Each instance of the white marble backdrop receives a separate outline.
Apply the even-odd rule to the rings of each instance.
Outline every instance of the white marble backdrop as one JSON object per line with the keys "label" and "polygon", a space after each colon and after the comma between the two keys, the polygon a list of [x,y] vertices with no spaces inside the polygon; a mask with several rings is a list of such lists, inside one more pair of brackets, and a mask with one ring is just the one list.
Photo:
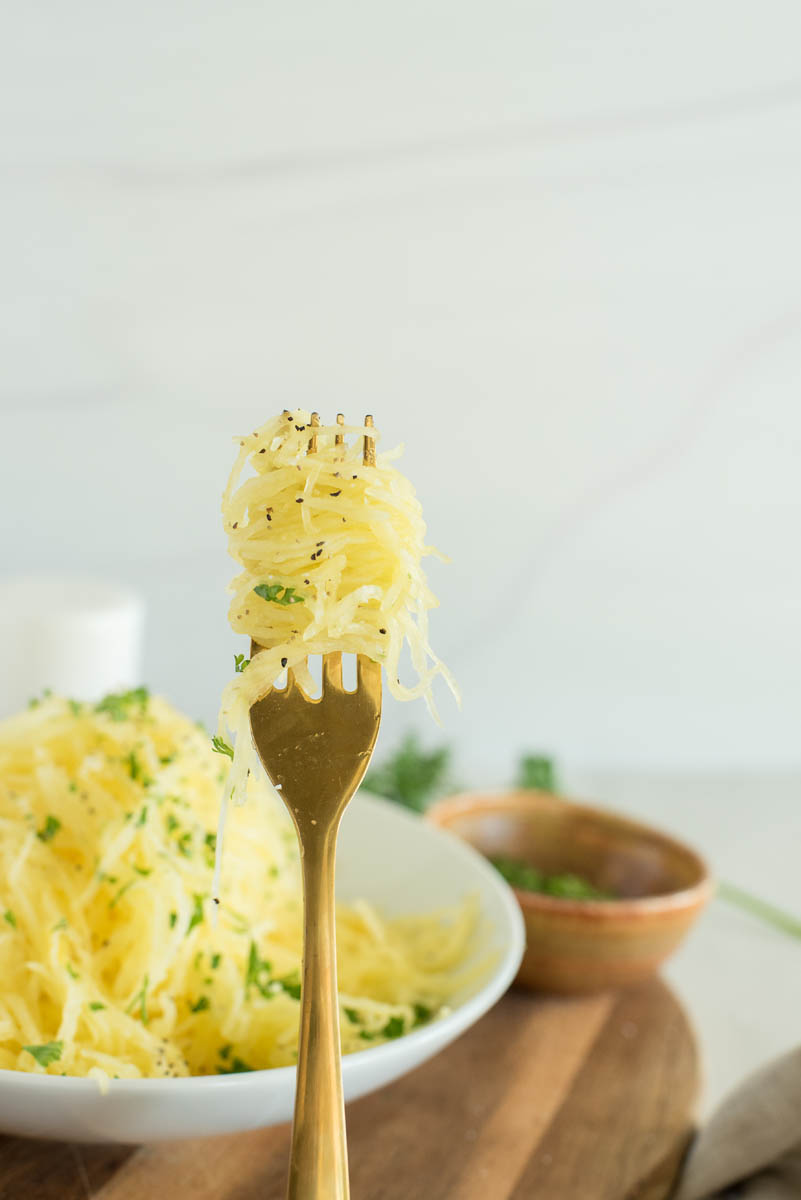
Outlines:
{"label": "white marble backdrop", "polygon": [[[0,55],[0,407],[0,522],[3,572],[72,566],[134,584],[149,600],[146,681],[209,720],[235,648],[225,623],[226,561],[217,501],[231,453],[229,437],[285,404],[375,414],[389,444],[403,439],[434,539],[454,560],[432,572],[443,603],[432,633],[465,690],[461,715],[443,701],[447,737],[458,744],[463,778],[503,780],[523,747],[551,749],[570,771],[591,767],[792,768],[800,765],[801,451],[801,10],[795,0],[445,2],[310,4],[53,1],[8,7]],[[426,713],[388,704],[384,745]]]}

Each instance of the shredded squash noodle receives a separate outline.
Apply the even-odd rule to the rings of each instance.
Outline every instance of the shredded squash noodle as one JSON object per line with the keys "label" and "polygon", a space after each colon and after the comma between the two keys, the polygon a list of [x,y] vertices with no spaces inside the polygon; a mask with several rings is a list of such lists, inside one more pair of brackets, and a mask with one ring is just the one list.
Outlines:
{"label": "shredded squash noodle", "polygon": [[[437,603],[426,582],[421,560],[436,552],[425,544],[425,523],[412,485],[392,464],[400,450],[378,455],[374,467],[362,464],[364,435],[379,437],[373,427],[324,425],[311,429],[309,411],[284,412],[240,441],[239,452],[223,498],[223,518],[231,554],[243,570],[233,581],[229,617],[232,628],[265,648],[250,662],[237,655],[237,672],[223,694],[217,738],[234,752],[224,795],[244,800],[247,774],[261,771],[250,741],[248,708],[268,691],[285,669],[292,669],[302,688],[315,691],[305,660],[334,650],[363,655],[383,665],[389,690],[399,700],[423,696],[436,716],[431,684],[441,674],[456,695],[451,676],[428,644],[428,613]],[[406,685],[401,682],[403,649],[407,647],[416,681]],[[310,433],[316,434],[316,450],[309,454]],[[242,478],[248,464],[253,474]]]}
{"label": "shredded squash noodle", "polygon": [[[216,820],[225,759],[214,752],[204,731],[165,702],[140,689],[88,705],[51,697],[0,725],[0,973],[0,1068],[96,1077],[103,1087],[108,1078],[224,1073],[291,1064],[296,1058],[300,984],[301,894],[296,839],[290,823],[258,778],[250,781],[250,804],[230,814],[217,927],[210,918]],[[338,910],[339,973],[343,1051],[348,1052],[392,1038],[437,1015],[453,991],[475,927],[476,912],[468,905],[430,916],[385,920],[364,902]],[[281,580],[304,587],[305,604],[281,609],[292,623],[299,608],[304,619],[278,631],[271,618],[253,623],[257,635],[322,646],[332,634],[325,581],[303,585],[292,540],[303,526],[300,517],[282,541],[291,566]],[[359,616],[359,599],[342,621],[360,631],[347,636],[379,653],[379,634],[369,604]],[[355,580],[357,564],[344,552],[338,565],[323,565],[325,578]],[[318,496],[327,465],[313,481],[304,473],[304,496]],[[389,551],[378,565],[383,589],[392,588]],[[321,501],[307,519],[321,522],[323,541],[331,536]],[[278,513],[286,506],[280,476],[270,494]],[[407,617],[398,615],[390,637],[393,647]],[[245,599],[245,583],[236,590],[235,614]],[[302,638],[322,618],[325,631]],[[230,512],[250,507],[240,498]],[[293,460],[275,471],[295,470]]]}

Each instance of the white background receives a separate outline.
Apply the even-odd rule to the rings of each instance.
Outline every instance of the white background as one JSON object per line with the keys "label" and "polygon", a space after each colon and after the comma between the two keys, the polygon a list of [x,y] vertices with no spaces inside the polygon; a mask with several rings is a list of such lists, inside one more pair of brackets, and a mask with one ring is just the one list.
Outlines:
{"label": "white background", "polygon": [[[431,537],[454,561],[431,572],[442,601],[432,637],[464,688],[464,710],[442,705],[463,781],[505,782],[523,748],[555,752],[566,779],[699,838],[719,866],[777,900],[801,905],[798,879],[801,682],[801,471],[801,10],[795,0],[608,0],[303,4],[74,1],[17,5],[1,39],[0,522],[3,573],[70,567],[121,580],[143,592],[149,604],[145,681],[210,722],[236,646],[225,621],[228,564],[217,510],[235,436],[286,405],[375,415],[387,445],[406,442],[405,466],[425,505]],[[427,731],[424,709],[387,705],[383,749],[411,724]],[[718,773],[704,817],[704,771]],[[751,787],[721,786],[736,775]]]}

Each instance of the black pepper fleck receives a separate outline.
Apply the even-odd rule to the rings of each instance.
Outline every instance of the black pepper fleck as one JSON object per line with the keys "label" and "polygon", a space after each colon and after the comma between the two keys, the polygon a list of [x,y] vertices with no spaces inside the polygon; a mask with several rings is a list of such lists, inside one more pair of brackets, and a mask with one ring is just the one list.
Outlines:
{"label": "black pepper fleck", "polygon": [[238,522],[234,522],[232,526],[233,529],[236,529],[238,526]]}
{"label": "black pepper fleck", "polygon": [[282,668],[286,668],[288,660],[285,656],[281,660],[281,666]]}
{"label": "black pepper fleck", "polygon": [[385,635],[387,632],[388,631],[384,628],[380,628],[379,630],[380,634]]}
{"label": "black pepper fleck", "polygon": [[341,489],[339,489],[335,491],[330,493],[331,498],[332,497],[337,497],[342,494],[341,493]]}
{"label": "black pepper fleck", "polygon": [[296,499],[296,503],[301,503],[303,502],[303,498],[301,497],[297,498]]}

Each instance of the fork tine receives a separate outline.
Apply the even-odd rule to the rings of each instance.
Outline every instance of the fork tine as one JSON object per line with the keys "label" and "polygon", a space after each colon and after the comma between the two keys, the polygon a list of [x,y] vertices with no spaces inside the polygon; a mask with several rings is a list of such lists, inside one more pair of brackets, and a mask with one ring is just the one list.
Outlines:
{"label": "fork tine", "polygon": [[362,689],[372,697],[380,697],[381,687],[381,665],[364,655],[360,654],[357,657],[357,690],[361,691]]}
{"label": "fork tine", "polygon": [[[363,465],[376,466],[375,440],[372,436],[365,435],[364,440],[363,461]],[[375,425],[371,414],[366,414],[364,421],[365,426],[371,428]]]}
{"label": "fork tine", "polygon": [[[317,434],[315,431],[309,440],[308,449],[308,453],[315,453],[317,450],[318,441],[317,440]],[[320,423],[319,413],[313,412],[310,419],[310,426],[315,430],[319,427]]]}
{"label": "fork tine", "polygon": [[323,693],[333,689],[341,692],[343,686],[342,677],[342,656],[341,652],[329,652],[323,656]]}

